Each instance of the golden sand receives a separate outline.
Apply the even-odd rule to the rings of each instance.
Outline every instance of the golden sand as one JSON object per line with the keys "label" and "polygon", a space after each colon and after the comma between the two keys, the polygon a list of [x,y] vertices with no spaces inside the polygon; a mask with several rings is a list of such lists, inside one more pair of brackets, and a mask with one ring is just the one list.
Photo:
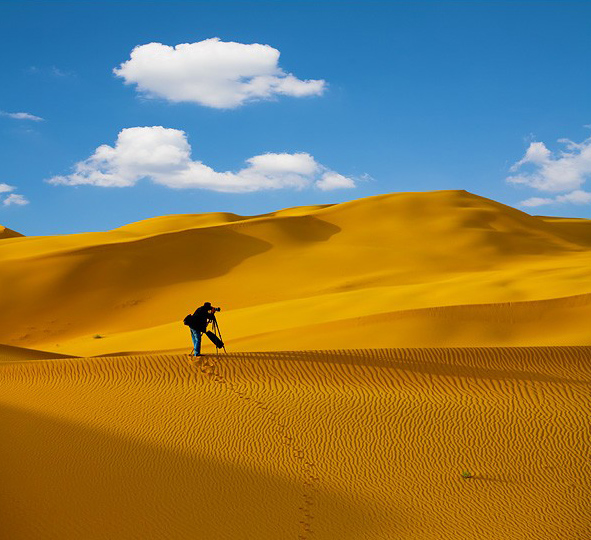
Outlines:
{"label": "golden sand", "polygon": [[529,347],[517,348],[412,349],[247,353],[206,357],[207,365],[189,362],[187,356],[159,355],[5,363],[0,365],[0,460],[1,464],[0,515],[4,539],[254,539],[479,539],[586,539],[591,531],[591,434],[589,416],[591,397],[591,347]]}
{"label": "golden sand", "polygon": [[588,345],[591,341],[587,323],[591,310],[591,220],[536,217],[461,190],[384,195],[337,205],[289,209],[251,218],[225,213],[159,217],[105,232],[48,237],[11,238],[0,241],[0,283],[9,285],[0,289],[0,343],[80,356],[110,354],[127,351],[186,350],[191,347],[187,329],[179,321],[206,300],[224,308],[219,318],[225,339],[238,350],[320,349],[411,346]]}
{"label": "golden sand", "polygon": [[[156,217],[106,232],[46,237],[0,237],[0,540],[219,540],[372,540],[589,540],[591,531],[591,221],[533,216],[463,191],[385,195],[341,204],[288,209],[253,217],[222,213]],[[230,355],[209,354],[196,363],[187,356],[192,344],[182,318],[206,300],[224,308],[218,317]]]}

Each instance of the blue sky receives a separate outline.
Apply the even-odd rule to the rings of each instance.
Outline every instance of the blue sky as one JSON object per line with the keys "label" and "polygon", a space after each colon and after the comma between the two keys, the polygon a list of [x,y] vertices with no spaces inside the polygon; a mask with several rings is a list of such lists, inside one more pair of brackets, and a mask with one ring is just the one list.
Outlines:
{"label": "blue sky", "polygon": [[[461,188],[532,213],[590,218],[591,137],[591,2],[34,2],[20,1],[0,3],[0,32],[3,81],[0,91],[0,223],[30,236],[104,230],[157,215],[226,211],[250,215],[298,205],[333,203],[383,193]],[[254,65],[256,82],[243,74]],[[128,62],[118,77],[113,70]],[[132,63],[130,52],[141,47]]]}

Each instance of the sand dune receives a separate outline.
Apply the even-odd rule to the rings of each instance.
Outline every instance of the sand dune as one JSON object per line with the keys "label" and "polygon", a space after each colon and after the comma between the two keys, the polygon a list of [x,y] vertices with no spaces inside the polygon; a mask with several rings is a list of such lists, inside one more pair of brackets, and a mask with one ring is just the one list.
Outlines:
{"label": "sand dune", "polygon": [[[285,209],[256,217],[221,213],[158,217],[104,232],[47,237],[8,237],[0,231],[0,362],[0,538],[9,540],[104,539],[360,540],[405,538],[410,540],[587,539],[591,534],[590,481],[591,307],[591,221],[533,216],[463,191],[383,195],[342,204]],[[196,363],[187,357],[191,342],[182,318],[206,300],[224,307],[218,316],[230,355],[208,355]]]}
{"label": "sand dune", "polygon": [[[579,316],[586,316],[585,308],[564,309],[573,327],[554,323],[552,316],[527,318],[551,303],[520,311],[517,324],[506,330],[496,319],[509,303],[549,300],[591,294],[591,220],[536,217],[462,190],[384,195],[341,204],[288,209],[259,216],[241,216],[225,213],[159,217],[105,232],[49,237],[6,238],[0,245],[0,283],[9,285],[0,289],[0,343],[84,356],[129,351],[179,349],[190,345],[187,330],[179,322],[206,299],[225,308],[219,318],[229,341],[245,347],[263,349],[430,345],[535,345],[534,326],[542,344],[588,344],[588,334]],[[460,313],[468,305],[480,305],[478,318],[463,332]],[[359,320],[363,332],[350,332],[354,318]],[[444,314],[449,314],[450,331],[446,332]],[[378,340],[367,340],[368,332]],[[327,336],[316,333],[326,328]]]}
{"label": "sand dune", "polygon": [[[238,328],[244,315],[241,311],[220,315],[228,351],[271,351],[313,349],[328,350],[337,348],[412,347],[419,343],[427,347],[450,346],[548,346],[572,344],[591,345],[589,322],[591,318],[591,295],[578,295],[569,297],[538,301],[456,305],[376,313],[362,317],[354,316],[355,310],[338,309],[337,298],[323,300],[324,311],[314,318],[320,322],[309,324],[302,323],[307,313],[315,310],[314,301],[302,300],[261,306],[247,310],[254,317],[251,324]],[[190,353],[192,346],[187,339],[187,330],[178,321],[151,328],[112,334],[103,339],[89,340],[85,337],[70,341],[70,346],[86,355],[104,355],[154,353],[160,351],[172,354]],[[216,349],[205,339],[204,351],[213,353]],[[130,343],[142,344],[141,350],[127,348]],[[286,310],[292,314],[291,318],[281,319],[281,313]],[[385,291],[382,298],[386,306],[389,298]],[[355,295],[350,294],[351,304]]]}
{"label": "sand dune", "polygon": [[448,306],[399,311],[333,321],[298,327],[297,332],[291,328],[238,337],[231,341],[233,348],[243,351],[266,350],[277,350],[277,344],[283,344],[285,348],[294,350],[312,348],[328,349],[352,345],[359,348],[386,347],[414,347],[418,342],[427,347],[450,346],[551,346],[575,343],[591,345],[591,333],[588,328],[591,317],[591,295],[580,295],[572,297],[526,302]]}
{"label": "sand dune", "polygon": [[12,238],[23,237],[24,235],[1,225],[0,226],[0,240],[3,239]]}
{"label": "sand dune", "polygon": [[[6,363],[0,364],[0,515],[3,537],[12,540],[173,538],[177,540],[199,538],[266,539],[291,538],[329,540],[401,538],[416,539],[585,539],[590,533],[589,485],[591,481],[589,411],[591,395],[591,347],[496,348],[492,347],[248,353],[209,357],[207,365],[190,363],[186,357],[157,355]],[[474,476],[468,480],[460,477],[464,469]]]}

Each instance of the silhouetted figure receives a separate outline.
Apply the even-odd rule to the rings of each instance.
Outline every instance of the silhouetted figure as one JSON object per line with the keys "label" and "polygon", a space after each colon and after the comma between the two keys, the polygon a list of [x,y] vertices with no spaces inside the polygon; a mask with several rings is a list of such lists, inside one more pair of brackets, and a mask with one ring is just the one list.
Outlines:
{"label": "silhouetted figure", "polygon": [[199,356],[200,354],[202,334],[206,332],[208,324],[213,320],[215,312],[215,308],[213,308],[210,302],[205,302],[203,305],[196,309],[192,317],[190,327],[192,339],[194,347],[194,355]]}

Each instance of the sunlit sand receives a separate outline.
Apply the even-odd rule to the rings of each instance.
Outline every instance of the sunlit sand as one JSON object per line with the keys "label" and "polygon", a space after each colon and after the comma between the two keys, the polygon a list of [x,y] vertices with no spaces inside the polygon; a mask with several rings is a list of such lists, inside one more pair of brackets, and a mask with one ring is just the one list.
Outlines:
{"label": "sunlit sand", "polygon": [[[251,218],[226,213],[160,217],[106,232],[43,237],[0,236],[0,457],[4,472],[0,495],[1,536],[10,539],[301,539],[583,539],[589,532],[591,360],[591,221],[533,216],[463,191],[384,195],[337,205],[289,209]],[[216,355],[210,343],[199,361],[189,357],[191,338],[181,319],[205,300],[222,307],[218,319],[229,353]]]}

